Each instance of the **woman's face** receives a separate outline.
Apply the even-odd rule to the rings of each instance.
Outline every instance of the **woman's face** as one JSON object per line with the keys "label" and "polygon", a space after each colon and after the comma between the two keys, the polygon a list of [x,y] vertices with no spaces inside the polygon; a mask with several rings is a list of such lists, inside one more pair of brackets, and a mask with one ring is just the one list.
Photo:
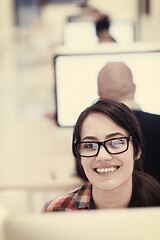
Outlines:
{"label": "woman's face", "polygon": [[[99,155],[92,157],[81,157],[81,163],[88,178],[91,183],[97,188],[104,190],[111,190],[119,187],[128,181],[130,182],[132,178],[132,175],[134,163],[133,155],[134,157],[133,146],[132,141],[129,141],[129,146],[128,150],[122,153],[116,155],[112,155],[107,152],[103,146],[100,147]],[[103,113],[90,113],[83,122],[81,130],[81,141],[97,141],[99,142],[107,140],[118,137],[128,137],[129,133],[124,129],[116,124],[116,123]]]}

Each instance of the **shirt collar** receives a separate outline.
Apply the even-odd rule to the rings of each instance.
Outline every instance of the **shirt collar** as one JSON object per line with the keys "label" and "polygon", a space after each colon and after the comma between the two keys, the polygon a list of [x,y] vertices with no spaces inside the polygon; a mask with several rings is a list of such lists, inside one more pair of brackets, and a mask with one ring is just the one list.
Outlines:
{"label": "shirt collar", "polygon": [[92,196],[92,186],[90,182],[88,182],[79,189],[77,197],[76,196],[75,207],[78,209],[94,209],[94,204]]}

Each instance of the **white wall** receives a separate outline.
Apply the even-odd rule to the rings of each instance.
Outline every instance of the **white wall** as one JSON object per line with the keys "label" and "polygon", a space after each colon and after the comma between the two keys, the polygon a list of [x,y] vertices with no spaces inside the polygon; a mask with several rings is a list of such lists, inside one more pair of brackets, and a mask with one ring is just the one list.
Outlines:
{"label": "white wall", "polygon": [[13,0],[4,0],[6,1],[1,0],[0,3],[0,35],[1,35],[0,39],[0,43],[4,41],[6,41],[11,37],[12,33],[12,31],[11,31],[14,25],[14,15]]}
{"label": "white wall", "polygon": [[110,15],[111,17],[112,18],[116,20],[119,19],[135,20],[137,13],[137,0],[100,0],[89,0],[89,5],[90,5],[97,8],[103,12]]}
{"label": "white wall", "polygon": [[140,18],[141,29],[140,36],[141,41],[160,41],[160,1],[158,0],[151,0],[150,3],[150,13],[149,15],[143,14]]}

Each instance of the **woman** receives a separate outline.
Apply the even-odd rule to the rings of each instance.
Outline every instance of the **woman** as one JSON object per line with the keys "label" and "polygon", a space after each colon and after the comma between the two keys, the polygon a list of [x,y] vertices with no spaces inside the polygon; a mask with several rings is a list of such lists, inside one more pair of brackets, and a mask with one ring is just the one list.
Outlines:
{"label": "woman", "polygon": [[141,167],[142,143],[141,133],[139,124],[132,112],[126,105],[105,99],[100,99],[81,113],[76,123],[73,135],[73,153],[77,161],[80,162],[89,181],[84,186],[57,199],[49,202],[45,205],[43,210],[44,212],[59,211],[93,209],[128,208],[126,207],[143,207],[160,206],[160,184],[150,176],[142,172]]}

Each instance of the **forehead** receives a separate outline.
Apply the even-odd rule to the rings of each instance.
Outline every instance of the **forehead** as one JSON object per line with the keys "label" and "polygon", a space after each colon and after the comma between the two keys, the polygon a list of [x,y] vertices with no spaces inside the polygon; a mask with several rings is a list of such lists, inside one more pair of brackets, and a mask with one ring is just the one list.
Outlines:
{"label": "forehead", "polygon": [[96,113],[91,113],[87,116],[82,125],[81,130],[81,139],[82,139],[87,136],[93,136],[97,138],[103,138],[102,141],[108,135],[116,133],[120,133],[126,136],[128,135],[128,132],[123,128],[117,124],[109,117],[103,113],[98,113],[98,112]]}

